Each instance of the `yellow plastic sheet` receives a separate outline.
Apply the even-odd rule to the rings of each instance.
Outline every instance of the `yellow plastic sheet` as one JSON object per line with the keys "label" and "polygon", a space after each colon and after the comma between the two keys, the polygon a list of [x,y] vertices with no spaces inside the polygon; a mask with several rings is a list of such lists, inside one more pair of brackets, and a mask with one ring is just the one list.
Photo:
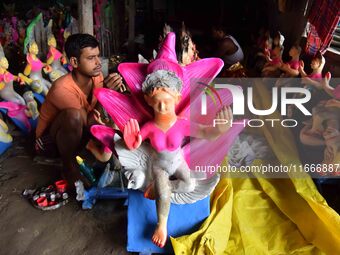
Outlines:
{"label": "yellow plastic sheet", "polygon": [[[297,179],[291,174],[284,179],[248,178],[231,179],[223,177],[211,197],[211,213],[198,231],[189,235],[171,239],[175,253],[183,255],[188,254],[216,255],[225,254],[239,255],[292,254],[296,255],[311,254],[321,254],[340,255],[340,217],[333,209],[329,207],[324,199],[317,190],[311,178],[307,174]],[[277,164],[300,164],[293,137],[288,128],[279,127],[273,128],[266,125],[262,131],[278,159]],[[262,84],[256,84],[255,89],[255,98],[262,98],[255,102],[257,108],[268,109],[270,101],[269,93]],[[258,165],[268,163],[257,160],[253,164]],[[275,113],[269,118],[280,118],[279,114]]]}

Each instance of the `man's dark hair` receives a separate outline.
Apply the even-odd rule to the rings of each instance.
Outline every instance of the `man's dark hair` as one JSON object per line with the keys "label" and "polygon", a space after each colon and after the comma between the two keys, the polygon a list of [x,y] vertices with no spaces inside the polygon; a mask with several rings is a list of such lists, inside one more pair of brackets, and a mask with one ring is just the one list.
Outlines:
{"label": "man's dark hair", "polygon": [[85,34],[77,33],[79,34],[74,34],[69,36],[65,44],[65,51],[68,58],[69,60],[72,56],[73,57],[77,58],[79,60],[81,53],[81,49],[88,47],[95,48],[99,46],[97,39],[93,36],[89,34]]}

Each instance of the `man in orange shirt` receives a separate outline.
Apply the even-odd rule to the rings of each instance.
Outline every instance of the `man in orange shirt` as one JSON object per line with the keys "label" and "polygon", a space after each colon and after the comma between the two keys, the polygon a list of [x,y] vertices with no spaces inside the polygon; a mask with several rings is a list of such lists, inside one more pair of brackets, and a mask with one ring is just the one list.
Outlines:
{"label": "man in orange shirt", "polygon": [[62,174],[72,188],[75,181],[81,179],[89,187],[89,182],[81,175],[75,158],[80,149],[84,144],[84,137],[88,133],[90,125],[102,123],[99,111],[96,109],[97,101],[93,94],[94,88],[103,87],[122,90],[124,87],[121,76],[115,73],[110,75],[104,79],[102,74],[100,57],[99,44],[97,40],[92,36],[88,34],[73,34],[67,40],[65,46],[65,51],[70,63],[73,68],[72,72],[61,77],[54,82],[41,108],[36,133],[36,142],[35,146],[38,154],[42,154],[47,156],[58,153],[61,157],[63,162],[63,169]]}

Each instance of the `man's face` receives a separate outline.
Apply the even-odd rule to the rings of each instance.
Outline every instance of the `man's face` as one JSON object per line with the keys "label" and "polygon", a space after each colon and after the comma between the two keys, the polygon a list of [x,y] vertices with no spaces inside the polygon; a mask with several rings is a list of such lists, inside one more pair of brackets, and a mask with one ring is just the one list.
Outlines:
{"label": "man's face", "polygon": [[94,48],[88,47],[81,49],[80,59],[79,57],[77,70],[81,73],[87,76],[94,77],[95,77],[100,75],[102,71],[102,67],[100,57],[100,52],[98,47]]}

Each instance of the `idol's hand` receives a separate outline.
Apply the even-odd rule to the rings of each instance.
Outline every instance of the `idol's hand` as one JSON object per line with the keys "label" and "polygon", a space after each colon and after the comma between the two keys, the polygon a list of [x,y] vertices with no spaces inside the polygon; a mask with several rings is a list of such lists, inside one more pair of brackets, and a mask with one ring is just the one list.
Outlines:
{"label": "idol's hand", "polygon": [[140,146],[142,141],[142,137],[140,134],[140,130],[139,125],[136,119],[130,119],[124,127],[124,133],[123,131],[124,139],[126,146],[131,150],[136,149]]}
{"label": "idol's hand", "polygon": [[331,78],[331,74],[332,73],[328,72],[325,74],[325,78],[324,76],[322,83],[321,81],[322,87],[322,88],[326,90],[330,88],[331,88],[329,84]]}
{"label": "idol's hand", "polygon": [[304,61],[300,60],[299,64],[300,63],[298,70],[299,68],[299,72],[302,72],[304,69]]}
{"label": "idol's hand", "polygon": [[230,129],[233,118],[233,114],[230,106],[225,106],[217,113],[216,118],[216,119],[220,119],[224,121],[227,124],[216,125],[215,129],[216,127],[221,135],[222,134],[226,132]]}
{"label": "idol's hand", "polygon": [[49,65],[47,63],[43,69],[46,74],[50,73],[51,71],[52,73],[53,68]]}

